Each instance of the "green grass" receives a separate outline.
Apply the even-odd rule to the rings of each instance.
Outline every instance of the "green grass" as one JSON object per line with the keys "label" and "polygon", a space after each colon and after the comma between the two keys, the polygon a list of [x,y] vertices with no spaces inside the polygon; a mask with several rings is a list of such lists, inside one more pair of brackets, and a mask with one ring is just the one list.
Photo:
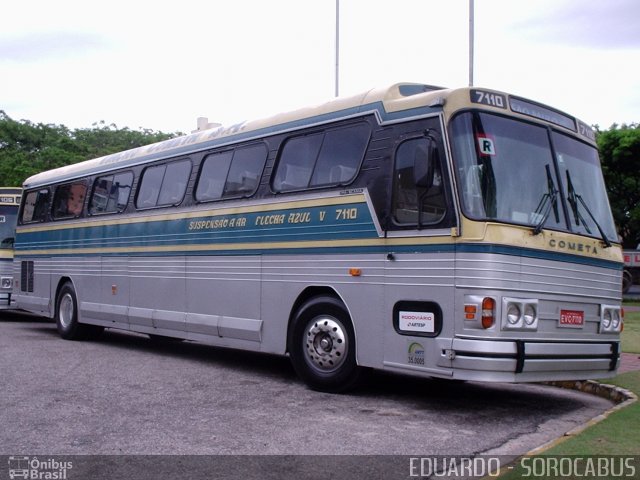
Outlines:
{"label": "green grass", "polygon": [[[606,419],[589,427],[579,434],[558,443],[544,452],[540,455],[559,456],[577,455],[583,457],[601,455],[640,455],[640,400],[627,407],[610,414]],[[622,348],[623,352],[640,354],[640,312],[633,312],[626,310],[624,329],[622,333]],[[608,379],[602,382],[615,385],[632,391],[640,398],[640,372],[635,371],[621,374],[612,379]],[[499,478],[509,480],[521,479],[524,472],[519,466],[513,470],[509,471]],[[625,308],[632,306],[638,306],[638,304],[625,303]]]}
{"label": "green grass", "polygon": [[[640,312],[632,312],[627,310],[625,311],[624,328],[622,335],[622,351],[624,352],[640,354]],[[627,308],[631,305],[624,304],[625,308]]]}
{"label": "green grass", "polygon": [[[590,427],[578,435],[556,445],[543,453],[547,455],[640,455],[640,402],[636,402],[629,406],[613,413],[605,420]],[[635,371],[622,374],[612,379],[608,379],[604,383],[613,384],[632,391],[640,396],[640,372]]]}

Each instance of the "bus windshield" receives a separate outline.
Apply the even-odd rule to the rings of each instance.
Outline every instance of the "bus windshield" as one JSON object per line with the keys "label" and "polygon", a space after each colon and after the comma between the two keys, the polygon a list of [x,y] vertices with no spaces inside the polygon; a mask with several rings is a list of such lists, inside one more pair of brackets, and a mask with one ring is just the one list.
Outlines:
{"label": "bus windshield", "polygon": [[15,234],[16,220],[18,210],[16,207],[0,206],[0,248],[12,248],[13,246]]}
{"label": "bus windshield", "polygon": [[466,112],[456,117],[451,123],[452,145],[464,211],[468,217],[531,226],[536,233],[545,228],[588,235],[608,241],[618,241],[606,192],[596,149],[568,136],[555,132],[550,135],[548,128],[504,117],[480,112]]}

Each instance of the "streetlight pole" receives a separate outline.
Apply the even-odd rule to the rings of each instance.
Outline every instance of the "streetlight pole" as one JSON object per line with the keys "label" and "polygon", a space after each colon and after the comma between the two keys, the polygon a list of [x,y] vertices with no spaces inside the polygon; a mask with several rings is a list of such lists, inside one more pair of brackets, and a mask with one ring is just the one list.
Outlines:
{"label": "streetlight pole", "polygon": [[469,0],[469,86],[473,86],[474,80],[474,16],[474,0]]}
{"label": "streetlight pole", "polygon": [[335,17],[335,96],[338,97],[339,95],[339,36],[340,30],[339,15],[340,9],[339,4],[339,0],[336,0]]}

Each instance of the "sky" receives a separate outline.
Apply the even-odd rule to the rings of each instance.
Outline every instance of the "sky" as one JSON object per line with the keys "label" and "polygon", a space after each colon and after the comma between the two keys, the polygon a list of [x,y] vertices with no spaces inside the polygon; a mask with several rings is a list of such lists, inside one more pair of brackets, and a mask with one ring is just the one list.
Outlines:
{"label": "sky", "polygon": [[[14,119],[86,129],[100,121],[134,129],[142,128],[168,132],[195,130],[197,116],[228,125],[331,100],[335,89],[335,0],[108,0],[23,0],[2,3],[0,38],[0,109]],[[505,91],[553,106],[602,129],[617,124],[640,122],[640,0],[475,0],[474,85]],[[469,0],[340,0],[339,94],[348,95],[399,82],[413,82],[452,87],[469,85]]]}

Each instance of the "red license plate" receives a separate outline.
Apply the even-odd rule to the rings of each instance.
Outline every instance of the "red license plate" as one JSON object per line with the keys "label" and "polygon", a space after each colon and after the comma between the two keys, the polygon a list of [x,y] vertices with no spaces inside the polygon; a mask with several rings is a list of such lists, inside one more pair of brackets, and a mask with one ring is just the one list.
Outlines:
{"label": "red license plate", "polygon": [[584,325],[584,311],[568,310],[561,310],[560,313],[559,326],[564,327],[574,327],[579,328]]}

